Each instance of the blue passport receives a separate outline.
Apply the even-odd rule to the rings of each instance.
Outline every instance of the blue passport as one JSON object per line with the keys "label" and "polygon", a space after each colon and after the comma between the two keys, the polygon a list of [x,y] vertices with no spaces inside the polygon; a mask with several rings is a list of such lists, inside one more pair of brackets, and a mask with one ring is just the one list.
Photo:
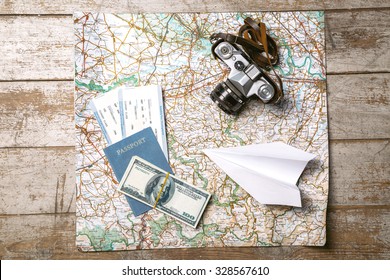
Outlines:
{"label": "blue passport", "polygon": [[[104,149],[104,152],[113,170],[118,181],[120,182],[133,156],[136,155],[164,170],[173,174],[172,170],[151,128],[149,127],[145,129],[109,146]],[[125,196],[135,216],[141,215],[151,209],[151,207],[127,196]]]}

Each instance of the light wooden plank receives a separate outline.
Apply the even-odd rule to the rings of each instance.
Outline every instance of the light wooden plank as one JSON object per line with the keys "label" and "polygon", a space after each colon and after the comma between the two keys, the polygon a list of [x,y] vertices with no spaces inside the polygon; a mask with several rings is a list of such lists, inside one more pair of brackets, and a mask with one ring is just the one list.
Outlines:
{"label": "light wooden plank", "polygon": [[367,139],[390,138],[390,73],[384,74],[344,75],[329,75],[327,82],[328,104],[329,126],[329,131],[330,139]]}
{"label": "light wooden plank", "polygon": [[74,51],[73,47],[74,41],[72,16],[33,17],[17,16],[6,17],[0,17],[0,49],[2,56],[2,62],[0,65],[0,80],[42,80],[73,79],[74,55]]}
{"label": "light wooden plank", "polygon": [[43,81],[39,82],[4,82],[0,83],[0,96],[1,100],[0,107],[1,116],[0,121],[0,147],[29,147],[52,146],[72,146],[75,142],[74,113],[73,97],[74,87],[73,82],[60,82],[62,81],[48,82]]}
{"label": "light wooden plank", "polygon": [[[29,149],[11,148],[0,149],[0,158],[3,165],[0,171],[0,214],[66,213],[75,209],[75,152],[73,147],[56,148],[33,148]],[[331,142],[330,149],[330,184],[329,205],[388,205],[390,198],[390,165],[389,161],[390,155],[390,149],[389,140],[370,141]]]}
{"label": "light wooden plank", "polygon": [[0,149],[0,160],[2,167],[0,170],[0,214],[6,214],[45,213],[63,213],[75,211],[75,152],[74,148],[59,148],[52,148],[18,149],[8,148]]}
{"label": "light wooden plank", "polygon": [[[0,108],[2,115],[0,119],[0,147],[30,147],[53,146],[74,146],[75,138],[73,102],[73,94],[74,88],[73,81],[34,81],[30,82],[0,82],[0,95],[1,99]],[[350,75],[329,75],[327,83],[330,139],[369,139],[390,138],[390,74],[352,74]]]}
{"label": "light wooden plank", "polygon": [[303,249],[293,255],[292,258],[305,258],[336,259],[389,259],[390,253],[389,239],[390,237],[390,210],[388,206],[382,208],[378,207],[371,208],[368,206],[364,207],[331,207],[328,210],[327,225],[327,242],[323,250],[316,248],[312,248],[315,250],[307,250]]}
{"label": "light wooden plank", "polygon": [[75,246],[75,214],[4,216],[0,217],[0,259],[7,259],[135,259],[388,259],[390,255],[390,212],[388,207],[382,208],[353,208],[343,207],[329,210],[327,244],[323,247],[309,247],[239,248],[208,248],[175,250],[173,255],[171,249],[93,253],[86,253],[78,252]]}
{"label": "light wooden plank", "polygon": [[[73,79],[73,67],[74,63],[73,52],[74,37],[73,32],[73,24],[71,16],[45,16],[41,17],[35,16],[2,16],[0,20],[0,31],[3,35],[0,40],[0,52],[4,54],[2,63],[0,67],[0,80],[34,80]],[[390,72],[390,66],[390,28],[390,10],[367,10],[335,12],[327,12],[326,17],[327,39],[327,68],[329,73],[366,72],[372,71],[377,72]]]}
{"label": "light wooden plank", "polygon": [[329,205],[389,205],[390,197],[390,140],[379,140],[377,141],[337,141],[331,142],[330,149],[330,162]]}
{"label": "light wooden plank", "polygon": [[1,13],[6,14],[70,14],[76,11],[127,12],[139,13],[142,12],[191,12],[238,11],[245,10],[249,11],[268,10],[274,11],[287,10],[312,10],[335,9],[370,8],[386,7],[390,6],[389,2],[385,0],[375,0],[371,1],[357,0],[350,0],[346,1],[338,0],[333,1],[329,0],[322,1],[308,0],[290,1],[286,0],[264,1],[254,1],[248,0],[238,1],[224,0],[220,1],[204,0],[184,1],[184,2],[169,0],[149,0],[147,4],[134,0],[123,1],[119,0],[107,1],[92,0],[74,1],[62,0],[53,2],[48,0],[34,0],[30,1],[20,0],[11,0],[4,3],[2,7]]}
{"label": "light wooden plank", "polygon": [[390,46],[390,10],[373,10],[361,12],[354,11],[342,12],[330,12],[326,13],[325,21],[326,31],[326,49],[327,73],[351,73],[361,72],[365,73],[372,72],[390,72],[390,54],[389,50]]}

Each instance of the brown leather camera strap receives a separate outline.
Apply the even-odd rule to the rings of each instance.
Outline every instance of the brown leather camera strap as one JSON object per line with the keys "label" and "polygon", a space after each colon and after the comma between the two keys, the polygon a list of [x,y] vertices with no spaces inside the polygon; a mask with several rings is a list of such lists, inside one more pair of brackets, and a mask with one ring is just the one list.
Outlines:
{"label": "brown leather camera strap", "polygon": [[245,23],[240,29],[237,36],[245,38],[248,41],[250,41],[259,46],[259,49],[263,49],[263,51],[266,55],[266,57],[255,49],[245,44],[243,46],[244,49],[259,66],[266,69],[268,65],[275,65],[278,61],[278,50],[277,45],[273,38],[269,36],[266,32],[266,27],[264,23],[260,22],[257,24],[254,20],[250,18],[245,18]]}
{"label": "brown leather camera strap", "polygon": [[[281,78],[276,73],[273,66],[277,64],[279,60],[278,51],[278,47],[274,39],[266,33],[266,25],[262,22],[257,23],[251,18],[249,17],[244,20],[244,25],[239,29],[238,36],[227,33],[215,33],[211,35],[210,39],[213,43],[212,50],[214,55],[214,49],[221,41],[225,41],[235,45],[240,45],[242,48],[259,67],[265,70],[269,70],[272,69],[279,83],[279,90],[283,96],[283,90]],[[265,72],[264,74],[270,78]]]}

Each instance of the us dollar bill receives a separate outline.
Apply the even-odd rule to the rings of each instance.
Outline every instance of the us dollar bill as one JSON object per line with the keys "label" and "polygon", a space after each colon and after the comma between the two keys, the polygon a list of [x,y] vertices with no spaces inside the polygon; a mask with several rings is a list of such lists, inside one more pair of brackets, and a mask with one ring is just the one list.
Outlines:
{"label": "us dollar bill", "polygon": [[164,213],[194,228],[196,228],[209,200],[211,196],[209,193],[185,182],[172,175],[167,175],[167,172],[155,166],[149,162],[135,155],[130,162],[126,171],[119,185],[118,190],[126,195],[151,206]]}

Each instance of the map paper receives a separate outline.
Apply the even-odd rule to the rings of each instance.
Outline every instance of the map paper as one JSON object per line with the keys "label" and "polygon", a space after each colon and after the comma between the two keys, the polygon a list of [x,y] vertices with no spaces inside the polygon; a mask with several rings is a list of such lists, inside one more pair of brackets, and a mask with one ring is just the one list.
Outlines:
{"label": "map paper", "polygon": [[[304,12],[137,14],[106,14],[76,13],[74,17],[75,37],[75,119],[77,132],[76,203],[76,244],[81,251],[103,251],[166,248],[303,245],[308,246],[323,246],[326,240],[326,214],[328,194],[328,146],[324,28],[324,12]],[[102,151],[107,145],[95,116],[87,106],[90,100],[122,85],[131,86],[143,86],[159,84],[163,90],[170,164],[177,177],[212,194],[210,201],[196,230],[154,210],[135,218],[123,195],[117,191],[112,169]],[[237,117],[223,113],[210,99],[209,94],[219,82],[225,81],[230,70],[212,57],[209,36],[215,32],[236,33],[247,16],[265,22],[270,33],[280,47],[280,64],[276,68],[283,81],[285,97],[280,105],[266,105],[256,99],[251,100]],[[202,151],[208,149],[266,143],[283,142],[317,156],[307,166],[298,184],[302,199],[302,208],[261,204],[219,169]]]}

